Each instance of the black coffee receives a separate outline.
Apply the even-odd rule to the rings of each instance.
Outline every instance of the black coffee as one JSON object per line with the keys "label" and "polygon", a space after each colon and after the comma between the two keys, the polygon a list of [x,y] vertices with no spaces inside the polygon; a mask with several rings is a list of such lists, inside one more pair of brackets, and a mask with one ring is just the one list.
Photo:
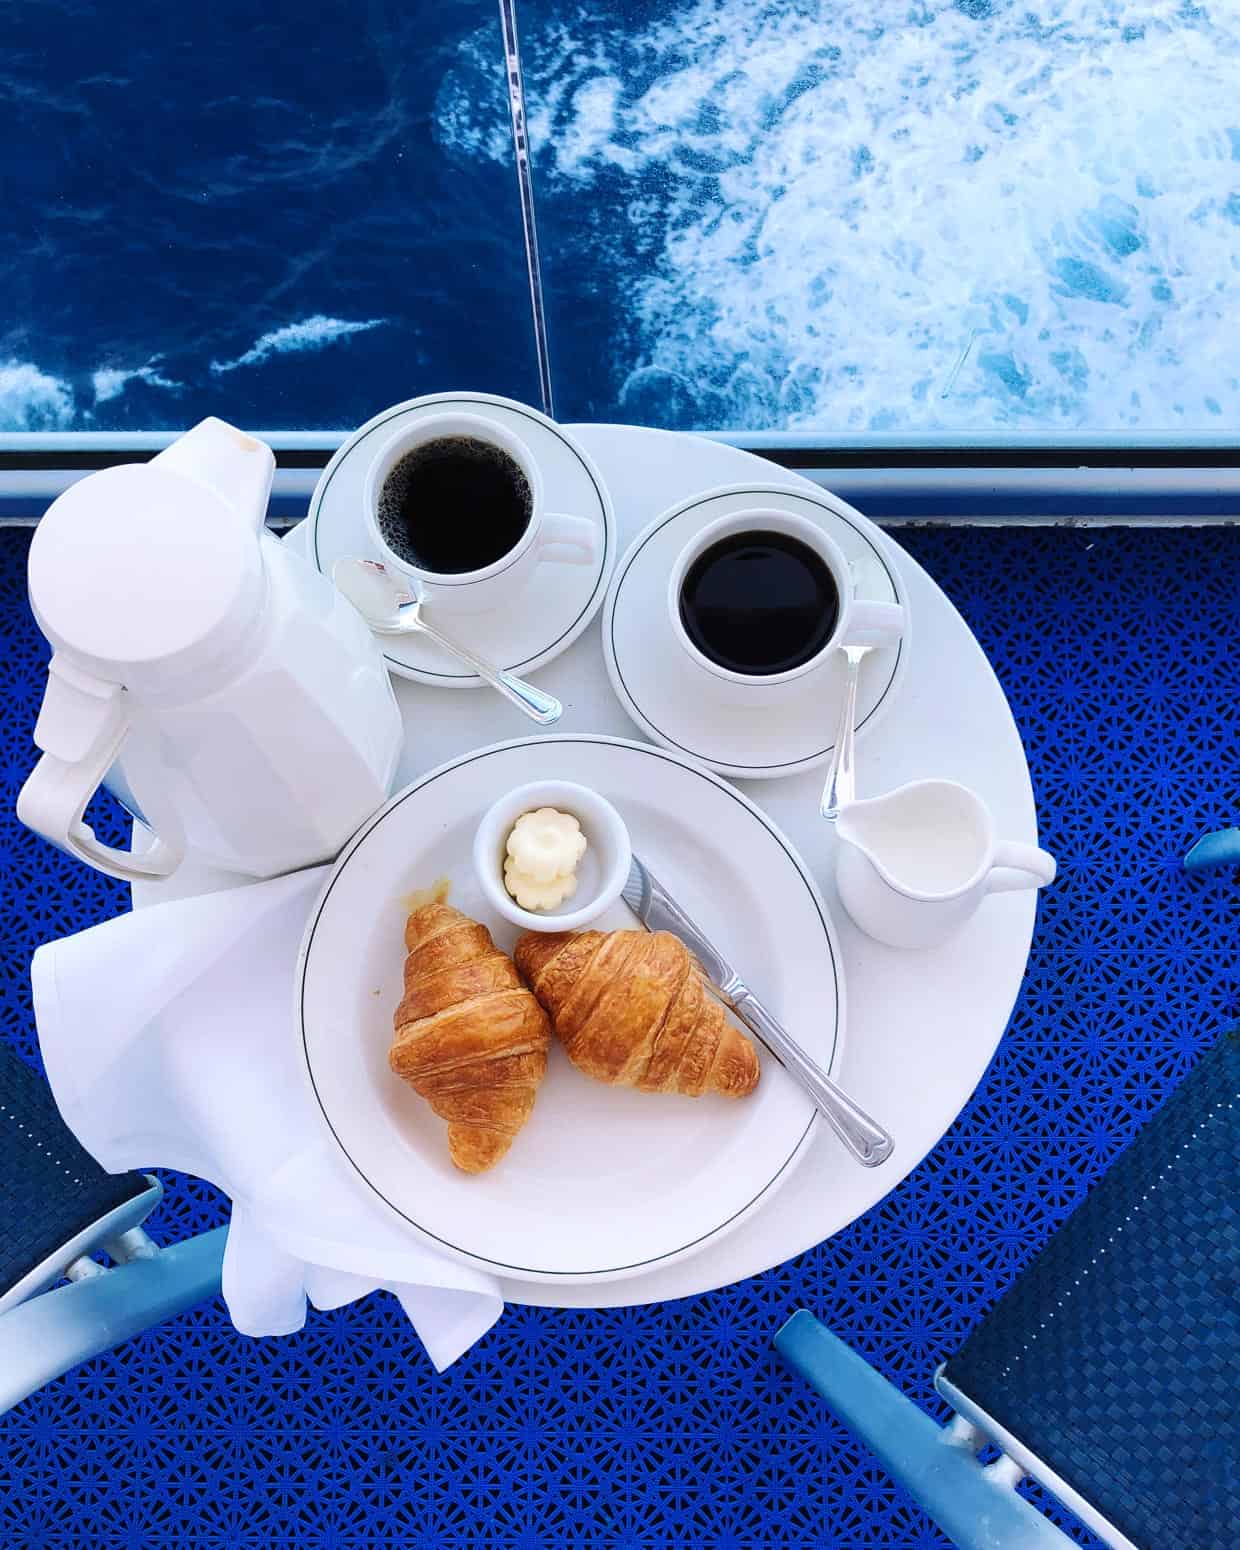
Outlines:
{"label": "black coffee", "polygon": [[756,530],[727,536],[704,551],[691,565],[680,588],[680,616],[690,639],[703,654],[723,668],[746,675],[771,675],[793,669],[807,662],[825,646],[834,631],[839,613],[839,596],[832,572],[824,560],[801,540],[779,533]]}
{"label": "black coffee", "polygon": [[378,502],[378,526],[385,543],[408,563],[434,573],[463,573],[489,566],[513,549],[526,531],[532,514],[532,495],[525,474],[505,451],[480,439],[454,435],[433,440],[414,449],[397,462],[383,483]]}

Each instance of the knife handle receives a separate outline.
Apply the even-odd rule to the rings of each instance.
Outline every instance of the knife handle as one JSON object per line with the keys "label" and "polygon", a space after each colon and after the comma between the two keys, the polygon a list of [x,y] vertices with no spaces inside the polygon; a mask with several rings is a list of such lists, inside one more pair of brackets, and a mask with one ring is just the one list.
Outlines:
{"label": "knife handle", "polygon": [[890,1157],[895,1147],[891,1135],[854,1102],[797,1043],[746,985],[735,981],[721,990],[728,1005],[799,1083],[848,1149],[863,1166],[876,1167]]}

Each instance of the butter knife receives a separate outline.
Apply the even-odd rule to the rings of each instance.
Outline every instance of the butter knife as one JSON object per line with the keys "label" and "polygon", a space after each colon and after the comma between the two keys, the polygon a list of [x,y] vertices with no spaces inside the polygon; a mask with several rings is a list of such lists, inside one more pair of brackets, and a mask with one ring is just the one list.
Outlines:
{"label": "butter knife", "polygon": [[764,1045],[806,1092],[851,1153],[863,1166],[874,1167],[887,1160],[894,1148],[893,1138],[855,1103],[795,1041],[722,954],[660,884],[648,867],[634,854],[622,897],[645,927],[650,931],[665,930],[677,936],[695,958],[719,998]]}

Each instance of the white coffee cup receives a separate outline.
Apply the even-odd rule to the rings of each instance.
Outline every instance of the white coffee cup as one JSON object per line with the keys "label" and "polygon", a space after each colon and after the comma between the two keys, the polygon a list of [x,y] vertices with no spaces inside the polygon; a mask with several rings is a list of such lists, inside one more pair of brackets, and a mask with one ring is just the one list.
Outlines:
{"label": "white coffee cup", "polygon": [[[766,508],[741,511],[721,518],[702,529],[680,551],[669,578],[667,605],[674,637],[692,663],[713,681],[711,686],[721,703],[748,705],[777,702],[801,692],[814,679],[828,671],[833,654],[843,645],[883,639],[897,640],[904,630],[904,611],[899,603],[858,599],[850,566],[840,548],[820,526],[800,515]],[[832,635],[813,656],[794,668],[770,674],[743,673],[720,665],[699,649],[688,633],[681,614],[681,594],[688,571],[700,555],[720,541],[739,533],[775,533],[799,540],[822,559],[830,571],[838,596],[838,614]]]}
{"label": "white coffee cup", "polygon": [[951,780],[914,781],[880,796],[848,803],[837,817],[836,879],[841,902],[856,924],[871,937],[893,947],[920,948],[938,945],[963,926],[988,894],[1041,887],[1054,881],[1057,863],[1046,851],[1027,843],[997,840],[990,810],[975,792]]}
{"label": "white coffee cup", "polygon": [[[527,586],[541,560],[583,565],[594,562],[600,538],[596,524],[588,518],[546,512],[541,469],[524,442],[510,430],[490,419],[464,413],[446,413],[421,419],[395,433],[378,451],[367,475],[363,496],[365,518],[371,541],[386,566],[412,582],[417,596],[433,606],[436,616],[486,612],[511,604]],[[437,573],[414,564],[387,543],[379,525],[379,502],[386,480],[403,458],[429,442],[457,438],[475,440],[496,448],[514,463],[528,483],[531,515],[516,546],[485,566],[467,572]],[[444,512],[444,522],[468,521],[467,513]]]}

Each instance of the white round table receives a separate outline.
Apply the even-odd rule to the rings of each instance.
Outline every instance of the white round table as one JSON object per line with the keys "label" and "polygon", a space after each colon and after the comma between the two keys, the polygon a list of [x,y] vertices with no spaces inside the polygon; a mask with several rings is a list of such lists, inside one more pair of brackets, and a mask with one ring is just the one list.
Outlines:
{"label": "white round table", "polygon": [[[837,903],[832,874],[833,829],[817,815],[823,769],[779,780],[738,782],[799,847],[832,910],[843,954],[848,1002],[845,1052],[837,1080],[892,1131],[897,1147],[888,1163],[868,1171],[849,1158],[826,1125],[820,1125],[809,1156],[761,1213],[695,1256],[640,1277],[597,1285],[553,1285],[506,1279],[502,1293],[511,1302],[558,1306],[623,1306],[696,1294],[763,1271],[815,1245],[869,1208],[904,1178],[941,1138],[974,1090],[1002,1036],[1026,966],[1036,908],[1034,892],[994,894],[953,942],[931,951],[901,953],[861,936]],[[915,778],[944,775],[972,786],[989,803],[1002,837],[1036,843],[1036,818],[1024,750],[1004,695],[977,641],[944,594],[919,566],[887,539],[903,574],[910,602],[912,649],[896,703],[858,742],[859,793],[872,795]],[[750,454],[698,437],[626,426],[566,426],[594,458],[612,493],[621,553],[656,515],[699,491],[749,480],[799,487],[808,483]],[[442,691],[396,678],[397,697],[410,732],[397,784],[483,744],[529,734],[530,724],[488,691]],[[561,698],[566,713],[556,730],[640,736],[613,695],[604,665],[597,617],[576,644],[537,674],[538,683]],[[134,887],[136,905],[228,886],[242,880],[185,866],[167,884]]]}

